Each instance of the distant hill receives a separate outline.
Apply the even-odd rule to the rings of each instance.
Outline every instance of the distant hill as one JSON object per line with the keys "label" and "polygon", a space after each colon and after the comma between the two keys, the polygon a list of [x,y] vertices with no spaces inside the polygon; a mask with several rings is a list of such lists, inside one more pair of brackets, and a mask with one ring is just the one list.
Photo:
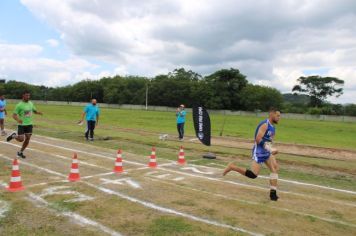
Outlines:
{"label": "distant hill", "polygon": [[309,104],[310,98],[308,95],[300,95],[289,93],[284,93],[286,94],[282,94],[284,101],[285,102],[293,104],[301,104],[305,105]]}

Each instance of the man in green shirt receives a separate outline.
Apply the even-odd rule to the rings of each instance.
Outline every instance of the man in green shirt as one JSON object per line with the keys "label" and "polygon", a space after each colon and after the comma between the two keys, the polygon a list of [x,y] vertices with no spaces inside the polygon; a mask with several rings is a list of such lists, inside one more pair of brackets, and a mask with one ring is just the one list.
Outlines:
{"label": "man in green shirt", "polygon": [[22,101],[17,104],[13,113],[13,119],[17,120],[18,126],[18,131],[16,135],[16,132],[14,132],[6,138],[8,142],[15,138],[18,142],[23,142],[23,144],[21,150],[17,152],[17,156],[22,158],[26,158],[26,157],[23,153],[24,149],[25,150],[29,143],[32,133],[33,126],[32,113],[42,115],[42,113],[38,111],[34,105],[30,100],[29,102],[30,96],[30,92],[26,91],[22,94]]}

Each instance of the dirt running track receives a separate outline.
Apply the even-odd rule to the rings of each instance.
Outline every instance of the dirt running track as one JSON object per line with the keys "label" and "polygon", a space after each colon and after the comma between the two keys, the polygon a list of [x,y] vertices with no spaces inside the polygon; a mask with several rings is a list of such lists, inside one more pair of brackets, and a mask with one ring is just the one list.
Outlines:
{"label": "dirt running track", "polygon": [[[124,173],[115,175],[112,171],[117,151],[83,144],[35,135],[27,152],[28,158],[20,161],[21,177],[27,190],[17,193],[7,193],[4,186],[8,183],[12,159],[18,148],[16,143],[0,142],[0,182],[2,183],[0,201],[0,235],[9,235],[18,232],[16,227],[8,224],[13,216],[25,231],[29,226],[35,233],[47,228],[54,235],[141,235],[154,234],[154,222],[158,222],[162,219],[172,218],[188,226],[189,231],[177,228],[178,235],[298,235],[302,233],[308,235],[356,235],[356,192],[299,182],[280,180],[280,200],[276,202],[268,201],[268,180],[264,177],[252,180],[233,174],[223,178],[219,169],[188,164],[184,166],[165,160],[157,148],[158,168],[152,169],[147,167],[148,157],[126,153],[123,146]],[[77,152],[80,164],[81,181],[72,183],[66,181],[69,171],[73,152]],[[232,144],[219,138],[221,145]]]}
{"label": "dirt running track", "polygon": [[[331,148],[320,147],[307,145],[303,145],[283,143],[276,142],[275,145],[278,149],[280,153],[290,154],[302,156],[309,156],[329,159],[338,160],[356,160],[356,151],[352,150],[348,150]],[[217,146],[230,147],[250,150],[253,145],[253,140],[244,139],[242,138],[229,137],[223,136],[225,137],[212,137],[212,145]],[[159,138],[160,133],[129,128],[114,128],[117,130],[123,132],[136,133],[141,135],[148,136],[154,135]],[[190,142],[198,143],[199,142],[196,137],[190,136],[185,136],[185,140],[190,140]],[[168,136],[168,140],[177,140],[176,135],[170,134]],[[113,128],[108,126],[104,126],[100,127],[112,130]]]}

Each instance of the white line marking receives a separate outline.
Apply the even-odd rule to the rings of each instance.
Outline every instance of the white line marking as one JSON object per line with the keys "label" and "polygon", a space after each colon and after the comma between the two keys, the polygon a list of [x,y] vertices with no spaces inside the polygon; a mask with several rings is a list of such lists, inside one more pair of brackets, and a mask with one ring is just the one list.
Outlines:
{"label": "white line marking", "polygon": [[[70,160],[74,163],[78,163],[79,161],[77,160],[73,160],[72,158],[61,155],[55,154],[50,153],[46,152],[33,148],[27,148],[27,150],[30,150],[46,154],[46,155],[50,154],[49,155],[53,156],[66,160]],[[111,170],[110,169],[100,166],[90,163],[80,160],[80,165],[81,164],[86,165],[103,169],[107,170]],[[22,147],[19,145],[10,143],[6,143],[2,141],[0,141],[2,143],[7,144],[18,147]],[[35,140],[34,142],[36,142]]]}
{"label": "white line marking", "polygon": [[178,177],[174,179],[172,180],[174,181],[181,181],[185,179],[184,177]]}
{"label": "white line marking", "polygon": [[161,173],[158,171],[150,171],[152,172],[148,172],[144,175],[150,175],[158,173]]}
{"label": "white line marking", "polygon": [[9,203],[5,201],[0,199],[0,218],[3,218],[7,215],[6,214],[10,209],[10,205]]}
{"label": "white line marking", "polygon": [[210,195],[212,195],[226,199],[231,200],[237,201],[242,203],[246,203],[252,205],[262,205],[269,208],[287,212],[292,213],[297,215],[314,217],[314,218],[331,223],[337,223],[352,227],[356,227],[356,225],[342,221],[327,218],[321,217],[311,214],[294,211],[289,209],[280,207],[276,207],[262,203],[235,198],[220,194],[204,190],[202,190],[186,186],[176,185],[178,184],[167,182],[169,181],[155,179],[152,177],[148,176],[144,177],[147,178],[163,183],[175,186],[181,188],[194,191],[199,192]]}
{"label": "white line marking", "polygon": [[144,167],[138,168],[135,170],[142,170],[150,168],[146,166]]}
{"label": "white line marking", "polygon": [[[340,192],[351,194],[355,194],[356,196],[356,192],[354,191],[341,189],[325,186],[313,184],[301,182],[297,181],[281,179],[278,179],[278,181],[290,183],[298,185],[307,186],[318,188],[324,189],[327,190],[331,190],[335,191]],[[267,176],[257,176],[264,179],[269,179],[269,177]]]}
{"label": "white line marking", "polygon": [[249,235],[258,236],[263,235],[258,233],[257,233],[246,230],[242,228],[210,220],[185,213],[177,211],[173,209],[163,207],[150,202],[148,202],[135,198],[129,196],[125,194],[105,188],[96,186],[96,185],[86,182],[82,182],[92,187],[110,195],[114,195],[132,202],[137,203],[146,207],[149,208],[162,212],[176,215],[196,221],[223,228],[231,229],[232,230],[249,234]]}
{"label": "white line marking", "polygon": [[66,180],[56,180],[58,181],[44,182],[35,184],[27,185],[26,184],[26,188],[30,188],[35,187],[42,186],[54,183],[67,183],[70,181]]}
{"label": "white line marking", "polygon": [[121,234],[97,222],[85,217],[73,212],[69,211],[60,211],[56,210],[51,206],[53,205],[42,198],[40,196],[33,193],[29,192],[29,196],[28,199],[32,202],[38,207],[43,207],[62,216],[64,216],[69,218],[72,220],[69,222],[73,222],[82,226],[91,226],[94,228],[113,236],[121,236]]}
{"label": "white line marking", "polygon": [[[216,163],[214,163],[212,162],[208,164],[213,165],[224,167],[225,169],[226,165],[224,165]],[[216,169],[217,169],[221,171],[221,169],[217,168],[213,168]],[[210,166],[210,168],[211,168],[211,167]]]}
{"label": "white line marking", "polygon": [[78,191],[69,190],[67,190],[71,188],[70,186],[53,186],[55,187],[50,187],[42,190],[41,194],[37,195],[42,198],[51,195],[75,195],[76,197],[69,200],[65,200],[64,202],[76,202],[89,201],[94,199],[96,198],[77,192]]}
{"label": "white line marking", "polygon": [[[183,175],[199,178],[220,182],[226,183],[239,186],[266,191],[267,190],[268,192],[269,188],[262,187],[248,184],[245,184],[237,182],[210,177],[204,176],[178,171],[170,170],[171,169],[158,168],[158,169]],[[346,205],[354,207],[356,207],[356,204],[350,203],[348,203],[341,201],[326,199],[320,197],[308,195],[306,194],[297,193],[286,191],[279,190],[279,192],[307,198],[316,199],[322,201],[326,201],[334,203],[341,205]]]}
{"label": "white line marking", "polygon": [[159,166],[162,166],[160,167],[165,166],[171,166],[176,164],[176,162],[168,162],[170,163],[159,164]]}
{"label": "white line marking", "polygon": [[157,178],[162,179],[167,177],[171,175],[172,174],[161,174],[163,175],[158,175],[154,177]]}
{"label": "white line marking", "polygon": [[[321,220],[327,221],[333,223],[338,223],[350,226],[355,227],[355,225],[346,223],[346,222],[339,221],[325,218],[316,216],[314,215],[303,213],[295,212],[291,210],[284,208],[270,207],[277,209],[287,211],[292,213],[301,215],[305,216],[309,216],[314,217]],[[245,202],[252,204],[257,204],[259,203],[247,201],[231,198],[222,195],[209,192],[208,193],[225,198],[238,201]],[[290,182],[296,184],[304,184],[309,186],[318,187],[324,187],[326,186],[322,186],[305,183],[294,181],[285,180],[283,181]],[[192,188],[186,187],[192,190],[205,192],[207,191],[204,191]],[[330,189],[338,191],[343,189],[338,189],[330,188],[326,187],[326,189]],[[146,173],[149,174],[158,173],[155,171],[153,172]],[[264,176],[260,176],[263,178],[268,178],[270,177]],[[145,169],[148,167],[143,167],[145,168],[137,168],[140,169]],[[346,190],[348,194],[351,191]],[[351,193],[353,193],[352,190]],[[159,181],[161,180],[156,180]]]}
{"label": "white line marking", "polygon": [[[92,153],[80,150],[69,148],[61,146],[50,144],[33,140],[30,142],[33,142],[49,146],[59,148],[70,151],[79,153],[83,153],[88,155],[95,156],[102,158],[108,159],[114,161],[115,161],[115,158],[111,157],[109,157],[102,155],[94,153]],[[126,163],[124,162],[135,165],[146,166],[146,164],[124,160],[123,162]],[[6,143],[7,142],[2,142],[4,143]],[[3,141],[0,141],[1,142]]]}
{"label": "white line marking", "polygon": [[201,161],[201,159],[197,159],[193,160],[189,160],[189,164],[190,163]]}
{"label": "white line marking", "polygon": [[[227,183],[231,184],[245,187],[250,188],[252,188],[265,191],[270,189],[266,188],[253,185],[240,183],[231,181],[224,180],[219,178],[214,178],[210,177],[191,174],[179,171],[172,170],[159,167],[157,168],[166,171],[180,174],[198,178],[201,178],[209,180]],[[326,201],[341,205],[346,205],[354,207],[356,206],[356,204],[350,203],[346,203],[342,201],[333,200],[325,199],[320,197],[308,195],[306,194],[296,193],[288,191],[284,191],[280,190],[279,192],[280,192],[297,196],[299,196],[311,199],[317,199],[322,201]],[[102,158],[108,158],[108,157],[93,153],[89,153],[87,152],[74,149],[70,149],[70,151],[82,152],[83,153],[96,156]],[[38,143],[63,149],[65,150],[69,149],[64,147],[45,143],[43,142],[38,142]],[[146,165],[141,163],[133,162],[129,162],[135,165]],[[327,190],[328,188],[329,187],[321,186],[326,188]],[[1,142],[7,144],[9,144],[8,143],[0,141]],[[356,194],[356,192],[351,191],[351,192]],[[278,179],[282,182],[284,180]]]}
{"label": "white line marking", "polygon": [[184,167],[180,169],[185,170],[190,170],[196,173],[203,174],[211,175],[215,173],[213,172],[205,172],[198,169],[194,167]]}
{"label": "white line marking", "polygon": [[[177,211],[173,209],[167,208],[148,202],[138,199],[129,196],[106,188],[100,187],[85,181],[80,182],[108,194],[117,196],[124,199],[137,203],[149,208],[162,212],[176,215],[190,219],[196,221],[212,225],[219,227],[230,229],[235,231],[242,232],[255,236],[261,236],[262,234],[257,233],[246,230],[245,229],[226,224],[210,220],[185,213]],[[28,165],[50,173],[58,175],[63,176],[62,174],[54,171],[31,164],[27,163],[23,163],[24,165]],[[32,195],[36,200],[41,202],[45,204],[44,200],[36,195]],[[75,214],[75,213],[68,212],[69,213],[65,216],[74,217],[74,216],[70,214]],[[0,155],[2,157],[10,160],[12,159],[1,154]],[[82,217],[76,214],[76,217]],[[91,223],[96,223],[95,221]]]}
{"label": "white line marking", "polygon": [[[67,177],[67,176],[61,173],[54,171],[44,168],[40,167],[36,165],[25,162],[21,162],[22,165],[26,165],[32,167],[37,168],[45,172],[56,175],[63,177]],[[1,157],[8,160],[12,161],[13,159],[9,157],[5,156],[2,154],[0,154],[0,158]]]}
{"label": "white line marking", "polygon": [[[66,160],[70,161],[73,160],[72,158],[63,156],[63,155],[54,154],[45,152],[34,148],[27,148],[27,150],[31,150],[31,151],[43,153],[47,155],[49,155],[60,158]],[[110,171],[112,169],[101,166],[100,166],[90,163],[80,160],[80,162],[78,161],[77,163],[83,164],[89,166],[98,168]],[[97,175],[82,177],[83,178],[90,178],[98,176],[101,176],[101,174]],[[18,147],[22,147],[19,145],[9,143],[10,145]],[[125,174],[128,172],[124,171],[126,172],[124,172],[120,174]],[[131,170],[136,170],[134,169],[128,169]],[[143,168],[147,168],[149,167],[145,167]],[[1,140],[0,142],[2,142]],[[141,169],[140,167],[139,169]]]}
{"label": "white line marking", "polygon": [[[111,170],[111,169],[101,166],[100,166],[90,163],[80,160],[79,159],[79,164],[82,165],[82,164],[85,165],[98,168],[107,170]],[[63,156],[61,155],[56,154],[52,154],[50,155],[55,156],[62,159],[67,160],[72,160],[72,158]],[[35,149],[31,148],[34,150],[39,152],[43,152],[37,149]],[[44,151],[43,153],[45,153]],[[47,152],[46,154],[48,154]]]}
{"label": "white line marking", "polygon": [[[321,185],[311,184],[303,182],[295,181],[292,180],[278,179],[278,181],[283,182],[291,183],[293,184],[304,185],[310,187],[321,188],[327,190],[335,191],[352,194],[356,195],[356,191],[346,190],[345,189],[333,188]],[[68,148],[56,145],[46,143],[42,142],[34,141],[40,144],[42,144],[50,146],[64,149],[72,151],[81,152],[87,154],[96,156],[104,158],[108,158],[108,157],[101,155],[93,153],[91,153],[79,150],[73,149]],[[138,165],[142,165],[144,166],[145,164],[129,161],[131,162],[125,161],[131,164]],[[222,170],[217,168],[211,167],[205,167],[208,168],[213,168],[222,171]],[[195,166],[198,167],[199,165],[188,164],[191,166]],[[264,178],[270,178],[267,176],[258,176]],[[56,139],[56,141],[61,141],[60,139]],[[4,142],[0,141],[0,142],[5,143],[7,142]]]}
{"label": "white line marking", "polygon": [[138,182],[134,181],[130,178],[116,179],[114,180],[102,178],[100,180],[104,182],[102,184],[106,185],[107,184],[114,184],[123,185],[127,185],[135,189],[140,189],[142,188]]}
{"label": "white line marking", "polygon": [[[172,170],[159,167],[157,168],[166,171],[180,174],[204,179],[216,181],[223,182],[235,185],[262,190],[268,190],[268,188],[261,187],[252,185],[229,181],[217,178],[210,177],[191,174],[179,171]],[[331,202],[338,204],[344,205],[344,204],[355,207],[356,205],[356,204],[349,203],[345,203],[340,201],[330,200],[304,194],[291,192],[287,191],[281,191],[280,189],[280,193],[281,192],[298,196],[306,197],[307,198],[318,199]],[[325,187],[326,189],[330,189],[328,187],[322,186],[320,187]],[[57,146],[57,148],[62,148],[61,146]],[[351,192],[356,194],[356,192],[351,191]],[[41,143],[46,145],[48,145],[45,143]],[[198,166],[193,164],[192,164],[194,166]],[[101,155],[96,155],[99,156]],[[341,190],[343,189],[338,189]],[[344,190],[347,191],[349,190]]]}
{"label": "white line marking", "polygon": [[[96,177],[104,176],[116,174],[113,172],[108,172],[106,173],[102,173],[94,175],[86,176],[80,178],[82,179],[88,179]],[[123,174],[122,172],[121,174]]]}
{"label": "white line marking", "polygon": [[[352,194],[356,194],[356,191],[342,189],[336,188],[320,185],[307,183],[293,180],[281,179],[279,177],[278,181],[281,182],[283,182],[290,183],[303,186],[307,186],[312,187],[335,191]],[[217,170],[221,172],[223,171],[222,169],[208,166],[204,166],[204,167]],[[259,175],[258,178],[269,179],[269,176]],[[226,167],[226,166],[215,163],[209,163],[218,166]],[[201,167],[201,165],[189,164],[190,166]]]}

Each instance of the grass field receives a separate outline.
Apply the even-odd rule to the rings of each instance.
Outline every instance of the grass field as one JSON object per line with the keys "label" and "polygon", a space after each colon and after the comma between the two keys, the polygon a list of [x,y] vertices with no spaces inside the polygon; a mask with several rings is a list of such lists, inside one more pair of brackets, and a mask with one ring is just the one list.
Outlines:
{"label": "grass field", "polygon": [[[41,106],[37,108],[45,113],[44,117],[36,116],[35,135],[27,153],[29,157],[20,163],[25,191],[17,193],[8,193],[1,186],[0,197],[0,235],[301,235],[355,235],[356,229],[356,149],[353,142],[356,124],[289,120],[282,119],[277,130],[277,146],[282,151],[277,157],[280,164],[280,201],[271,203],[268,198],[268,171],[264,167],[261,178],[250,180],[233,173],[225,177],[221,176],[222,169],[228,162],[235,161],[244,166],[248,166],[250,162],[250,141],[256,125],[262,118],[228,116],[223,137],[218,137],[224,117],[220,115],[211,115],[215,145],[208,148],[189,139],[194,138],[191,116],[187,120],[186,132],[188,136],[182,143],[176,140],[175,120],[173,113],[126,110],[103,109],[100,124],[96,131],[97,140],[91,144],[83,140],[83,127],[77,125],[82,108],[67,106]],[[8,182],[11,170],[11,162],[18,147],[16,142],[8,143],[0,141],[0,181],[4,187]],[[66,182],[73,152],[78,152],[82,180],[75,183]],[[117,148],[123,148],[125,174],[116,175],[112,173]],[[146,168],[152,144],[156,146],[159,167],[155,169]],[[180,144],[184,146],[188,165],[179,167],[176,162]],[[217,160],[205,160],[200,157],[209,150],[218,155]],[[167,141],[159,141],[159,133],[168,133],[170,137]],[[8,118],[7,129],[14,129],[16,124]],[[304,152],[310,147],[302,145],[319,146],[311,152]],[[346,154],[341,149],[348,150]]]}
{"label": "grass field", "polygon": [[[356,150],[355,141],[356,123],[342,122],[312,121],[283,119],[283,114],[282,119],[277,128],[277,142],[313,145],[324,147],[350,149]],[[140,129],[162,133],[176,133],[175,120],[175,115],[169,112],[111,109],[102,109],[101,124],[105,126],[111,126],[125,128]],[[49,123],[45,121],[56,122],[61,125],[60,127],[66,130],[81,131],[81,127],[73,127],[73,125],[79,118],[83,107],[67,106],[58,106],[38,105],[38,109],[45,111],[45,117],[37,119],[37,124],[46,127]],[[252,139],[256,125],[262,119],[258,117],[231,116],[226,116],[226,121],[223,135],[228,136]],[[212,128],[212,136],[218,136],[225,118],[223,115],[211,114]],[[192,123],[192,117],[188,114],[187,118],[186,133],[189,135],[194,135],[194,129]],[[8,108],[9,112],[13,110],[13,104],[9,104]],[[99,130],[97,134],[107,135],[106,133]],[[108,135],[113,136],[115,134],[108,134]]]}

